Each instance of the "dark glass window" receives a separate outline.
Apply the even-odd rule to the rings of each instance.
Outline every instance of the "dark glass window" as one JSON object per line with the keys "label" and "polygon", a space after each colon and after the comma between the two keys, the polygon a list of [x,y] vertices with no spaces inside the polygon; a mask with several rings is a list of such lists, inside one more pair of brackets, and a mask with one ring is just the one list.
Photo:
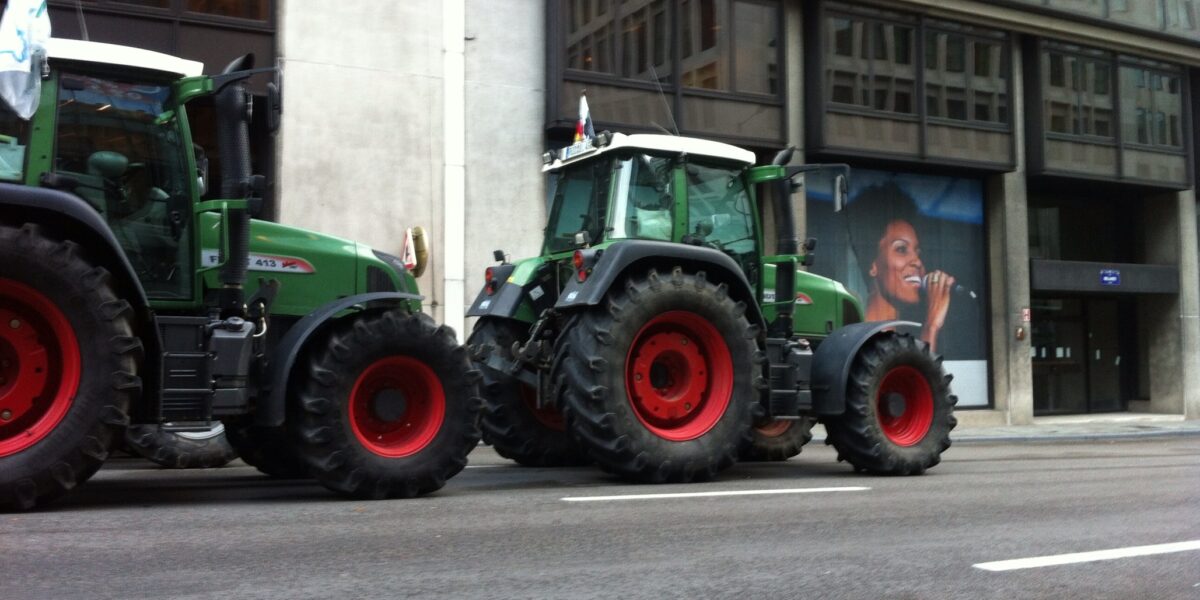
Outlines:
{"label": "dark glass window", "polygon": [[268,0],[187,0],[187,11],[256,20],[268,20]]}
{"label": "dark glass window", "polygon": [[184,158],[191,149],[182,146],[178,118],[166,117],[171,86],[63,74],[60,80],[57,135],[55,142],[55,171],[69,174],[79,182],[75,191],[103,215],[127,254],[148,294],[154,298],[189,299],[191,288],[189,243],[185,233],[189,218],[177,218],[177,213],[188,208],[194,173],[188,174]]}
{"label": "dark glass window", "polygon": [[25,153],[28,144],[29,122],[21,118],[4,103],[0,101],[0,180],[9,181],[21,181],[23,176]]}
{"label": "dark glass window", "polygon": [[779,89],[777,62],[778,50],[777,36],[779,31],[776,9],[771,6],[746,2],[736,2],[733,7],[735,27],[734,40],[736,46],[735,53],[735,86],[737,91],[742,92],[776,95]]}
{"label": "dark glass window", "polygon": [[965,121],[1006,123],[1008,94],[1006,45],[998,41],[938,31],[931,31],[926,34],[925,86],[928,117]]}
{"label": "dark glass window", "polygon": [[1120,69],[1123,134],[1126,143],[1181,149],[1183,144],[1181,125],[1183,108],[1180,77],[1175,74],[1160,72],[1134,65],[1122,65]]}
{"label": "dark glass window", "polygon": [[1043,54],[1043,98],[1045,114],[1045,125],[1048,131],[1056,133],[1110,138],[1114,137],[1113,116],[1114,105],[1111,72],[1111,55],[1101,53],[1086,55],[1051,50]]}
{"label": "dark glass window", "polygon": [[[828,84],[828,99],[834,103],[855,105],[885,112],[912,114],[916,112],[916,70],[913,62],[915,31],[910,25],[837,15],[826,19],[826,31],[831,41],[826,53],[825,67]],[[865,51],[855,54],[854,48],[860,48]]]}

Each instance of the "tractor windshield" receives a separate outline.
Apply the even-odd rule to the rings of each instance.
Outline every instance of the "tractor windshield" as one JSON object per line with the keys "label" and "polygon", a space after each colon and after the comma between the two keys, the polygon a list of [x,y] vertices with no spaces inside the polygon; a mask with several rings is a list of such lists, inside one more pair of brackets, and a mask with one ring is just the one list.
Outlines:
{"label": "tractor windshield", "polygon": [[186,157],[191,150],[180,131],[180,119],[170,105],[171,85],[63,73],[60,78],[58,97],[58,129],[55,142],[55,170],[79,181],[74,191],[91,204],[107,221],[126,252],[149,296],[158,299],[187,299],[191,297],[191,248],[187,234],[191,187],[194,176],[188,172]]}
{"label": "tractor windshield", "polygon": [[29,122],[21,118],[7,107],[6,103],[0,102],[0,180],[20,182],[23,178],[25,150],[28,143],[29,131]]}
{"label": "tractor windshield", "polygon": [[548,195],[551,212],[546,231],[545,253],[555,253],[573,249],[575,234],[586,231],[591,242],[599,241],[603,235],[607,216],[607,203],[612,165],[612,159],[604,158],[577,163],[551,173],[548,185]]}
{"label": "tractor windshield", "polygon": [[622,157],[617,161],[615,169],[615,199],[610,238],[634,238],[672,241],[674,214],[674,198],[672,187],[673,159],[640,153],[635,155]]}

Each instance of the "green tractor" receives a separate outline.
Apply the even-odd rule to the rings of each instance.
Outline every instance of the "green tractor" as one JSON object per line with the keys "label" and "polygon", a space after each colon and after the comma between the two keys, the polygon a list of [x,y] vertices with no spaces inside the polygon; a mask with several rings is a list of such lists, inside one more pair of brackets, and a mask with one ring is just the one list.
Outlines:
{"label": "green tractor", "polygon": [[[812,260],[815,241],[798,244],[790,202],[804,172],[833,169],[835,201],[845,202],[848,168],[843,165],[789,166],[791,149],[781,152],[772,165],[754,166],[754,154],[730,145],[675,136],[606,134],[545,155],[550,212],[541,256],[509,263],[501,250],[468,314],[479,318],[467,346],[483,374],[483,436],[501,455],[526,465],[543,466],[594,463],[633,482],[685,482],[709,479],[738,460],[782,460],[799,453],[815,421],[822,422],[839,457],[858,470],[882,474],[919,474],[938,463],[955,423],[949,378],[925,344],[902,332],[916,322],[862,322],[862,306],[840,283],[801,270]],[[766,255],[757,199],[761,187],[772,188],[777,254]]]}
{"label": "green tractor", "polygon": [[[434,491],[460,470],[478,439],[478,375],[452,331],[422,314],[415,277],[403,260],[357,243],[252,218],[261,205],[262,176],[251,175],[248,128],[252,117],[246,79],[275,69],[253,69],[251,55],[232,62],[221,75],[203,76],[200,64],[157,53],[112,45],[53,39],[35,66],[42,76],[40,106],[29,122],[0,109],[0,507],[28,509],[71,490],[95,473],[129,427],[144,436],[173,435],[203,439],[220,422],[240,457],[266,474],[282,477],[312,477],[336,492],[358,498],[407,497]],[[187,104],[208,96],[215,107],[221,186],[208,194],[209,161],[190,135]],[[278,126],[281,102],[277,82],[271,82],[265,114],[272,131]]]}

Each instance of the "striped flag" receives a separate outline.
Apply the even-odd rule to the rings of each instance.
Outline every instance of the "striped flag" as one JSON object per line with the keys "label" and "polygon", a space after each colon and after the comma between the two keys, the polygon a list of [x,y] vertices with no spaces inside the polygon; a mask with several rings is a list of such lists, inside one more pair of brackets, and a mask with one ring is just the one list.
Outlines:
{"label": "striped flag", "polygon": [[45,0],[9,0],[0,21],[0,96],[17,115],[27,120],[33,116],[40,99],[41,77],[41,60],[45,53],[44,46],[50,35],[50,24]]}
{"label": "striped flag", "polygon": [[595,134],[589,108],[586,99],[586,93],[581,93],[579,109],[579,118],[576,127],[574,139],[576,143],[594,138]]}

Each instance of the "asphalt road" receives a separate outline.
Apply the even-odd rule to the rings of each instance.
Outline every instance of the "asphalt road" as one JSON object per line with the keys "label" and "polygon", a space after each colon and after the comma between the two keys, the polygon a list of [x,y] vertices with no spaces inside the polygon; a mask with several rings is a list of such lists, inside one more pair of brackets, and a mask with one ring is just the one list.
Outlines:
{"label": "asphalt road", "polygon": [[[273,481],[240,464],[217,470],[165,471],[132,459],[115,460],[75,495],[41,513],[0,515],[0,599],[32,598],[640,598],[1200,598],[1200,547],[1165,553],[1160,544],[1200,541],[1200,437],[1114,442],[955,446],[941,465],[922,478],[882,478],[854,474],[824,446],[813,446],[788,463],[739,465],[714,483],[664,486],[625,485],[593,469],[527,469],[513,466],[484,447],[473,453],[470,467],[435,495],[410,501],[363,502],[340,500],[313,483]],[[998,561],[1133,547],[1154,545],[1161,554],[990,572],[973,565]],[[607,500],[592,497],[746,491],[773,493]]]}

